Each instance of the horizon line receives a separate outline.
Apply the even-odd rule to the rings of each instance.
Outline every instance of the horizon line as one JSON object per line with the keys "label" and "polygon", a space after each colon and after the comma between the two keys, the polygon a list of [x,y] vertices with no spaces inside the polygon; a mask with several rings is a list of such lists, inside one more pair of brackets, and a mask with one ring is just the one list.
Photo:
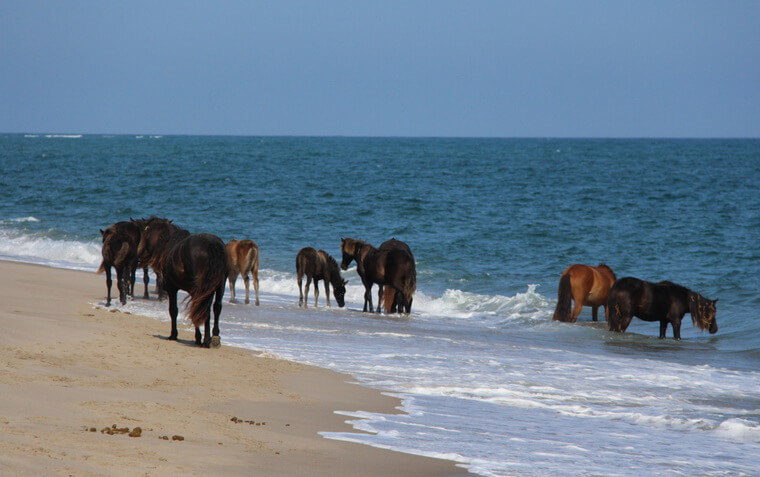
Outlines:
{"label": "horizon line", "polygon": [[739,140],[749,140],[760,139],[760,136],[671,136],[667,135],[657,136],[571,136],[555,135],[497,136],[484,135],[482,136],[436,135],[377,135],[325,134],[321,135],[315,134],[223,134],[171,133],[121,133],[99,132],[0,132],[0,135],[68,136],[129,136],[168,137],[235,137],[242,138],[246,137],[257,138],[267,137],[276,138],[344,138],[367,139],[559,139],[568,140],[572,139],[617,140],[626,139],[630,140],[641,139],[704,140],[724,140],[728,139]]}

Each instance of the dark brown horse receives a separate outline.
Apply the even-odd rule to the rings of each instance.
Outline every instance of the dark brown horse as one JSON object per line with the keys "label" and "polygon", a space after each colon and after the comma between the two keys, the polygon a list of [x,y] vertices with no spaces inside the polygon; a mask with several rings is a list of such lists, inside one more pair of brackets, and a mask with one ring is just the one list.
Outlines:
{"label": "dark brown horse", "polygon": [[140,235],[139,227],[131,222],[119,222],[101,231],[103,245],[101,251],[103,259],[97,273],[106,273],[107,296],[106,306],[111,306],[111,293],[112,281],[111,268],[115,268],[120,303],[125,306],[128,294],[134,297],[134,290],[135,272],[137,265],[137,252]]}
{"label": "dark brown horse", "polygon": [[[385,287],[381,286],[380,296],[378,304],[378,309],[382,308],[387,313],[396,313],[399,304],[403,298],[398,291],[391,287]],[[414,280],[416,284],[416,266],[412,252],[407,244],[394,238],[391,238],[380,245],[379,250],[404,250],[412,257],[412,268],[411,272],[414,276]],[[411,300],[409,305],[411,308]]]}
{"label": "dark brown horse", "polygon": [[249,271],[252,275],[255,294],[255,305],[259,306],[259,280],[258,276],[259,260],[259,250],[257,244],[252,240],[248,239],[240,240],[233,239],[227,243],[226,248],[228,257],[229,271],[230,301],[235,303],[235,283],[238,275],[242,275],[245,287],[245,303],[249,304],[250,286]]}
{"label": "dark brown horse", "polygon": [[634,316],[646,321],[660,321],[660,339],[665,338],[668,322],[672,325],[674,338],[679,341],[681,322],[685,313],[690,313],[694,326],[713,334],[719,330],[716,320],[716,300],[709,300],[698,293],[668,281],[654,283],[627,276],[617,281],[610,291],[608,303],[607,323],[609,331],[624,332]]}
{"label": "dark brown horse", "polygon": [[[333,287],[333,293],[339,307],[343,307],[347,281],[342,278],[337,263],[333,257],[323,250],[317,250],[311,247],[304,247],[298,253],[296,259],[297,282],[299,289],[299,306],[308,307],[308,296],[310,283],[314,280],[314,306],[317,307],[319,291],[318,280],[324,280],[326,303],[330,308],[330,283]],[[306,278],[306,288],[305,295],[302,289],[302,281],[304,274]]]}
{"label": "dark brown horse", "polygon": [[[371,288],[374,283],[391,287],[400,294],[400,300],[398,306],[400,312],[410,313],[413,294],[416,289],[416,275],[414,271],[414,260],[406,250],[380,250],[363,241],[347,238],[342,238],[341,243],[342,260],[341,267],[345,271],[354,259],[357,264],[357,271],[365,287],[364,304],[363,311],[374,311],[372,300]],[[379,302],[381,294],[378,298]]]}
{"label": "dark brown horse", "polygon": [[189,235],[189,232],[175,225],[169,220],[163,218],[151,217],[145,221],[138,249],[138,258],[140,267],[151,267],[156,275],[157,283],[156,285],[159,301],[165,296],[162,275],[169,253],[173,246]]}
{"label": "dark brown horse", "polygon": [[[598,321],[598,310],[599,306],[605,307],[605,317],[609,291],[617,279],[611,268],[604,264],[600,264],[596,267],[580,264],[576,264],[568,267],[562,272],[558,288],[558,300],[553,317],[554,321],[569,322],[576,322],[583,306],[592,306],[592,321]],[[575,302],[571,313],[571,301]]]}
{"label": "dark brown horse", "polygon": [[[164,289],[169,297],[169,312],[171,320],[171,333],[168,339],[176,340],[178,336],[177,321],[178,310],[177,301],[178,290],[185,290],[189,295],[189,304],[188,317],[195,327],[195,343],[207,347],[220,346],[219,331],[219,322],[225,285],[228,275],[227,253],[225,245],[217,236],[209,234],[192,234],[175,244],[169,252],[162,271]],[[213,302],[214,320],[213,332],[210,334],[210,312]],[[204,323],[204,337],[201,343],[200,325]]]}

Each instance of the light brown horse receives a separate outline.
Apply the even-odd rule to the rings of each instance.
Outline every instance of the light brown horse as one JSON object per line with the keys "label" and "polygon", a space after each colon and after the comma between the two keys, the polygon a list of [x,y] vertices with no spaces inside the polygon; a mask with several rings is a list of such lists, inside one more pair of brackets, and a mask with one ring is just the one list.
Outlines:
{"label": "light brown horse", "polygon": [[245,286],[245,303],[249,305],[250,287],[249,271],[252,275],[255,294],[255,305],[259,306],[259,280],[258,276],[259,262],[259,250],[257,245],[253,240],[247,239],[240,240],[232,239],[227,243],[226,247],[228,259],[229,271],[230,301],[235,303],[235,283],[238,275],[242,275]]}
{"label": "light brown horse", "polygon": [[[576,322],[583,306],[592,306],[592,321],[598,321],[597,313],[599,306],[603,306],[606,314],[609,291],[616,281],[616,276],[612,269],[605,264],[601,264],[596,267],[580,264],[574,264],[565,269],[561,275],[558,290],[558,300],[553,317],[554,321],[569,322]],[[571,299],[575,303],[571,313]]]}

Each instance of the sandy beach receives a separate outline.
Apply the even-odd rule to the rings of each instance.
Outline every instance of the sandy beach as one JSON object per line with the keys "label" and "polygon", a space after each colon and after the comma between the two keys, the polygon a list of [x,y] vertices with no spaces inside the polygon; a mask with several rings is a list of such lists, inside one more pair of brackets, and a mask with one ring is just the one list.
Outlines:
{"label": "sandy beach", "polygon": [[218,349],[200,349],[192,341],[192,334],[180,328],[180,341],[167,341],[168,323],[117,311],[94,308],[90,303],[104,300],[105,278],[97,274],[0,261],[0,318],[4,325],[0,340],[0,475],[227,475],[434,476],[467,474],[453,462],[421,457],[323,438],[317,432],[353,431],[336,410],[394,413],[399,400],[353,383],[351,376],[287,361],[256,356],[250,351],[224,346]]}

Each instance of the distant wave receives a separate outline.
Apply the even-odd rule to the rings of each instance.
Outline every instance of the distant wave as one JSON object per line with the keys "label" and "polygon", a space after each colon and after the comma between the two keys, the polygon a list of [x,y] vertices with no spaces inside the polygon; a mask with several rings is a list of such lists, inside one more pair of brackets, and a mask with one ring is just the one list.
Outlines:
{"label": "distant wave", "polygon": [[46,134],[45,137],[48,138],[63,138],[76,139],[81,138],[84,136],[81,134]]}
{"label": "distant wave", "polygon": [[11,219],[4,220],[0,221],[0,224],[5,223],[13,223],[34,222],[40,222],[40,220],[33,216],[29,216],[27,217],[23,217]]}

